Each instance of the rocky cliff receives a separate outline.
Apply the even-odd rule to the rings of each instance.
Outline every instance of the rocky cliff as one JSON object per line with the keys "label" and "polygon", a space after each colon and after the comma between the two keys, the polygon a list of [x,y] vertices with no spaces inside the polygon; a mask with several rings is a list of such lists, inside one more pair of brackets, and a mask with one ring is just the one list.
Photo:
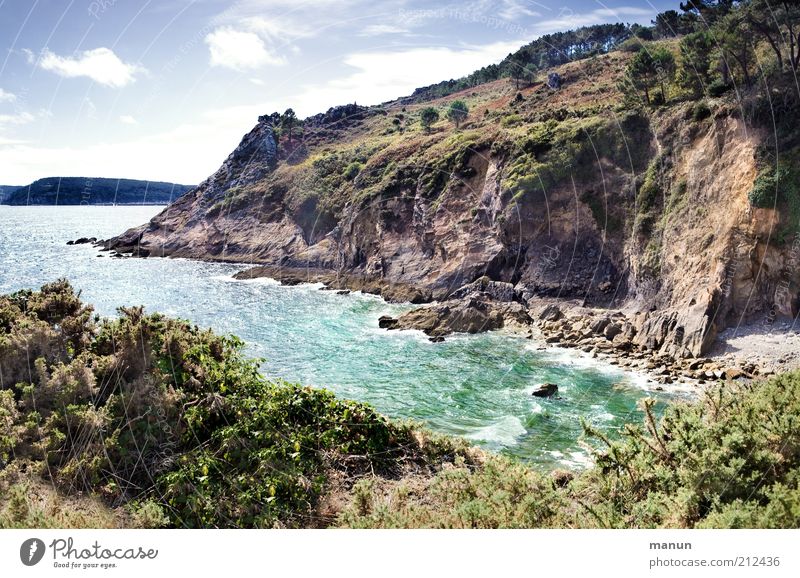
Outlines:
{"label": "rocky cliff", "polygon": [[[679,102],[657,108],[635,108],[624,102],[617,87],[630,54],[614,52],[557,68],[562,85],[556,90],[541,81],[518,91],[509,80],[494,81],[424,105],[402,101],[368,108],[352,105],[309,118],[293,134],[277,138],[269,117],[262,117],[215,174],[146,224],[107,242],[106,247],[139,255],[188,257],[265,264],[264,274],[313,277],[402,299],[409,294],[389,290],[405,286],[428,298],[440,300],[482,276],[513,284],[516,300],[526,304],[539,297],[576,300],[584,305],[622,309],[629,321],[629,338],[639,347],[683,358],[705,353],[719,329],[741,321],[797,314],[799,280],[795,244],[786,236],[788,213],[776,205],[773,209],[754,209],[747,198],[759,173],[758,155],[764,144],[764,131],[753,126],[731,94],[697,103]],[[420,108],[431,105],[444,111],[454,97],[467,102],[470,116],[459,128],[442,119],[426,132],[418,122]]]}

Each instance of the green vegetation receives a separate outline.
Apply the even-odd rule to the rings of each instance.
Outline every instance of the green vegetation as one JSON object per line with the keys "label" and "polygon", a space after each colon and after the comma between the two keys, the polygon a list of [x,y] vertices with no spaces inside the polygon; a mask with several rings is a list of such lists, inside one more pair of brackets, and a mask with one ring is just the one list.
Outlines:
{"label": "green vegetation", "polygon": [[[668,99],[668,87],[674,78],[675,72],[675,59],[671,52],[665,47],[646,47],[635,54],[628,66],[626,73],[628,83],[625,85],[632,87],[637,91],[642,91],[644,95],[644,100],[647,105],[654,103],[665,103]],[[658,98],[652,96],[652,90],[656,87],[660,87],[660,94]]]}
{"label": "green vegetation", "polygon": [[469,110],[466,104],[463,100],[456,100],[451,102],[447,111],[447,118],[455,124],[456,128],[459,128],[460,124],[466,119],[469,113]]}
{"label": "green vegetation", "polygon": [[364,404],[336,399],[331,393],[268,380],[259,375],[257,361],[244,358],[240,341],[135,308],[122,308],[118,320],[100,320],[66,282],[62,281],[0,298],[0,466],[0,527],[317,527],[335,525],[358,527],[797,527],[800,507],[800,372],[758,383],[721,385],[709,389],[699,401],[673,403],[658,423],[647,400],[643,427],[630,424],[614,440],[585,424],[586,440],[593,449],[596,464],[582,473],[555,472],[547,476],[513,460],[469,448],[465,443],[428,433],[414,425],[389,421]]}
{"label": "green vegetation", "polygon": [[[64,280],[44,286],[40,292],[24,291],[0,298],[0,457],[0,522],[4,526],[31,524],[108,526],[117,523],[170,525],[180,527],[255,527],[327,525],[332,521],[317,509],[323,495],[334,490],[345,492],[354,477],[369,474],[399,476],[406,466],[422,472],[456,455],[469,456],[464,446],[417,432],[409,425],[391,423],[364,404],[335,399],[331,393],[264,379],[258,372],[258,362],[242,356],[242,342],[156,314],[145,315],[142,308],[120,308],[118,320],[99,320]],[[45,519],[35,505],[21,498],[33,487],[51,485],[50,502],[67,503],[83,493],[92,499],[89,518],[70,517],[57,509]],[[115,503],[123,505],[120,512],[108,512]]]}
{"label": "green vegetation", "polygon": [[425,131],[429,133],[433,124],[435,124],[439,119],[439,113],[435,108],[431,107],[425,107],[420,113],[420,121]]}
{"label": "green vegetation", "polygon": [[292,144],[292,139],[293,135],[292,131],[297,121],[296,113],[294,112],[292,108],[288,108],[283,114],[280,120],[280,126],[283,132],[284,130],[288,136],[288,142]]}
{"label": "green vegetation", "polygon": [[[693,100],[707,94],[714,97],[721,96],[734,85],[747,89],[761,76],[779,76],[785,72],[794,75],[800,66],[800,44],[796,40],[800,32],[800,5],[794,2],[769,3],[765,0],[747,0],[739,2],[704,0],[681,4],[682,14],[675,11],[668,11],[658,15],[654,23],[653,36],[659,38],[680,37],[677,71],[673,58],[665,48],[657,43],[644,42],[629,66],[624,90],[629,97],[642,94],[645,105],[660,104],[669,100],[669,90],[674,74],[679,89]],[[650,91],[657,84],[661,84],[661,96],[655,100]],[[637,34],[642,40],[648,37]]]}
{"label": "green vegetation", "polygon": [[610,52],[631,36],[631,30],[624,24],[617,23],[587,26],[572,30],[543,35],[505,58],[501,63],[487,66],[460,79],[445,81],[432,85],[416,89],[412,96],[421,102],[446,96],[485,83],[508,77],[512,78],[518,90],[521,82],[532,82],[537,72],[542,71],[571,62]]}
{"label": "green vegetation", "polygon": [[780,161],[776,163],[773,157],[764,160],[765,165],[759,173],[748,196],[751,205],[758,208],[778,209],[782,217],[782,225],[777,234],[777,241],[780,245],[788,238],[800,233],[800,171],[797,164],[800,154],[797,149],[781,156]]}
{"label": "green vegetation", "polygon": [[645,403],[647,417],[643,426],[628,425],[617,441],[585,425],[588,438],[602,444],[594,453],[596,465],[578,476],[559,471],[545,477],[505,458],[491,458],[479,469],[456,463],[427,481],[412,480],[381,489],[367,479],[355,487],[354,500],[341,518],[341,524],[358,527],[465,527],[469,528],[524,527],[654,528],[797,528],[800,511],[800,372],[759,383],[711,388],[699,402],[672,404],[658,424],[649,401]]}
{"label": "green vegetation", "polygon": [[587,182],[594,178],[599,165],[605,159],[634,173],[642,169],[649,155],[651,134],[647,118],[633,112],[614,119],[608,119],[597,116],[585,118],[569,119],[559,122],[553,119],[530,125],[526,134],[515,139],[508,147],[511,161],[504,177],[503,186],[518,197],[555,187],[571,178],[578,183]]}

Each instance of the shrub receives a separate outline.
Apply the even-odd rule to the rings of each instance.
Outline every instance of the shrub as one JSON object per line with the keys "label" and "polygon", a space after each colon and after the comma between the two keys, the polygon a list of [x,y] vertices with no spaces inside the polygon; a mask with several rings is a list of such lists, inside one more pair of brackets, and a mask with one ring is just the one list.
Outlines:
{"label": "shrub", "polygon": [[353,180],[360,172],[363,168],[363,164],[359,162],[355,161],[345,167],[343,172],[343,176],[348,180]]}
{"label": "shrub", "polygon": [[708,85],[708,92],[710,96],[715,97],[719,97],[732,89],[732,85],[724,82],[720,79],[716,79]]}
{"label": "shrub", "polygon": [[447,118],[453,122],[456,126],[457,129],[462,122],[466,119],[469,113],[469,110],[465,102],[461,100],[456,100],[451,102],[447,111]]}
{"label": "shrub", "polygon": [[425,107],[420,113],[420,121],[423,127],[426,132],[430,132],[432,125],[436,123],[439,119],[439,113],[435,108],[431,107]]}
{"label": "shrub", "polygon": [[752,206],[759,208],[775,208],[778,200],[779,184],[781,180],[785,180],[787,176],[785,170],[779,169],[776,171],[774,167],[770,167],[760,172],[754,182],[753,188],[748,194],[748,198]]}
{"label": "shrub", "polygon": [[700,101],[695,104],[692,108],[692,119],[697,122],[701,121],[711,116],[712,113],[710,108],[708,106],[704,101]]}

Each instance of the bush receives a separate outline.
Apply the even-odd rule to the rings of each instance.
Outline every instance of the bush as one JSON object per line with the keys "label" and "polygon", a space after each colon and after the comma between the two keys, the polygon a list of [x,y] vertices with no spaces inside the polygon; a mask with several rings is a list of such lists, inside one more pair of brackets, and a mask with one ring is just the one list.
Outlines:
{"label": "bush", "polygon": [[436,123],[439,119],[439,113],[435,108],[431,107],[425,107],[420,113],[420,121],[423,127],[426,132],[430,132],[432,125]]}
{"label": "bush", "polygon": [[708,106],[704,101],[700,101],[695,104],[692,108],[692,119],[696,122],[701,121],[711,116],[712,113],[710,108]]}
{"label": "bush", "polygon": [[351,527],[425,527],[492,528],[496,527],[685,528],[797,528],[800,502],[800,371],[767,381],[740,385],[720,385],[705,392],[699,401],[669,405],[659,424],[653,414],[653,400],[644,401],[646,417],[643,426],[628,425],[616,441],[584,424],[587,438],[603,445],[594,451],[595,465],[578,476],[559,472],[547,477],[500,457],[489,457],[480,469],[456,463],[422,486],[410,488],[403,482],[383,491],[363,481],[355,499],[339,521]]}
{"label": "bush", "polygon": [[710,96],[715,97],[719,97],[727,92],[732,89],[732,85],[725,83],[720,79],[716,79],[708,85],[708,92]]}
{"label": "bush", "polygon": [[[330,480],[376,472],[396,476],[402,463],[419,470],[431,467],[432,459],[410,426],[394,424],[364,404],[336,399],[330,392],[266,380],[258,371],[259,362],[242,355],[242,341],[155,314],[146,315],[141,307],[120,308],[118,320],[96,320],[65,281],[47,285],[39,292],[26,291],[0,298],[0,371],[4,378],[0,398],[0,466],[33,463],[29,471],[40,471],[57,491],[101,498],[108,505],[128,504],[126,512],[111,514],[134,524],[155,526],[226,527],[306,526],[330,522],[315,516],[315,509]],[[27,524],[39,516],[22,502],[11,509],[0,507],[2,525]],[[34,366],[17,350],[34,352]],[[38,338],[40,345],[26,349]]]}
{"label": "bush", "polygon": [[357,161],[351,163],[345,168],[343,172],[343,176],[348,180],[353,180],[360,172],[363,168],[363,164]]}
{"label": "bush", "polygon": [[787,176],[785,170],[779,169],[777,172],[774,167],[770,167],[760,172],[754,182],[753,188],[748,194],[748,198],[752,207],[763,208],[775,208],[778,201],[779,184],[781,180],[785,180]]}

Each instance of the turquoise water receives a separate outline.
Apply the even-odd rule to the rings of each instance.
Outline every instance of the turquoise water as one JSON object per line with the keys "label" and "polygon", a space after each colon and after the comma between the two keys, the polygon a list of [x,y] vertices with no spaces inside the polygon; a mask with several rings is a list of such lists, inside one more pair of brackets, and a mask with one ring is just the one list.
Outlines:
{"label": "turquoise water", "polygon": [[[418,331],[389,332],[376,327],[380,315],[396,313],[407,307],[384,303],[380,298],[355,293],[344,296],[319,289],[319,285],[284,287],[271,280],[235,281],[231,276],[246,266],[173,259],[125,259],[97,258],[97,250],[87,245],[67,246],[65,241],[82,236],[108,237],[145,222],[161,209],[157,207],[0,207],[0,293],[36,286],[66,276],[101,315],[114,315],[117,306],[143,304],[147,309],[185,318],[216,331],[240,335],[253,355],[265,358],[264,373],[291,381],[328,388],[343,397],[366,401],[390,417],[419,419],[436,431],[460,435],[493,450],[505,452],[545,467],[586,465],[587,455],[580,445],[581,417],[609,432],[630,421],[640,422],[637,400],[653,394],[643,378],[580,356],[577,352],[552,348],[539,352],[541,344],[500,332],[448,338],[444,343],[432,344]],[[535,385],[544,381],[559,383],[560,399],[537,400],[529,395]]]}

